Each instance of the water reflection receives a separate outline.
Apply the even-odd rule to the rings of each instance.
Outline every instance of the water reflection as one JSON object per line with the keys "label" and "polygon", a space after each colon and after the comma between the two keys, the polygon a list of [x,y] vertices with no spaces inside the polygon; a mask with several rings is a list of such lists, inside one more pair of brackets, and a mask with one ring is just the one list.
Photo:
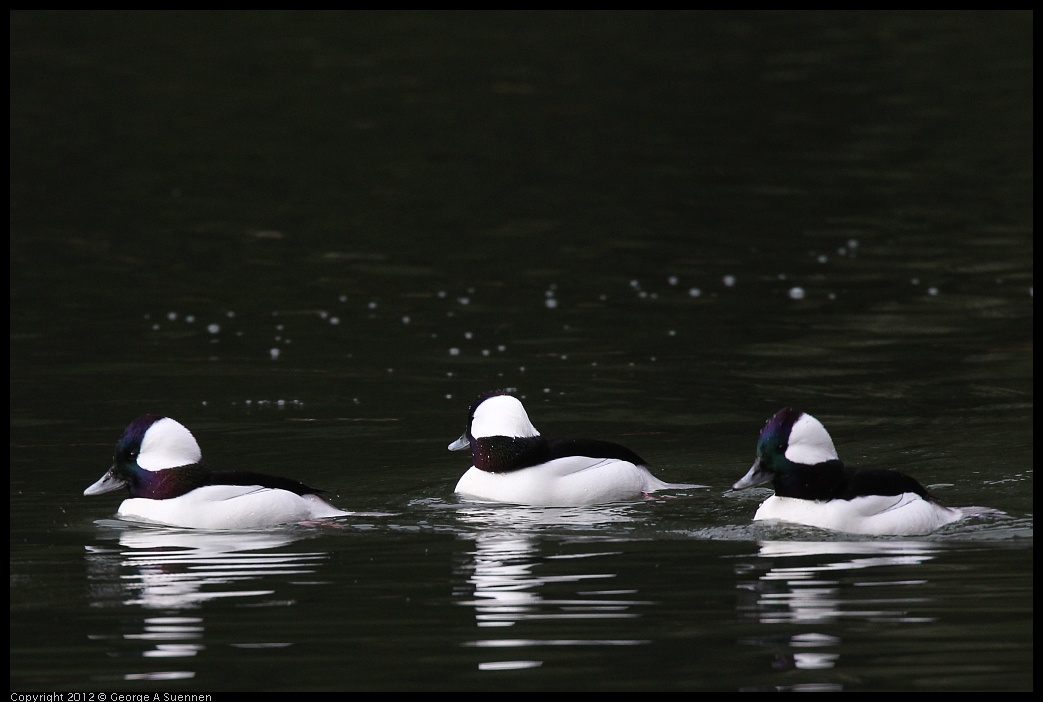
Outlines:
{"label": "water reflection", "polygon": [[[91,607],[121,607],[133,613],[134,623],[123,622],[124,633],[91,634],[91,639],[107,641],[123,655],[152,659],[192,658],[205,649],[205,604],[216,599],[248,598],[254,606],[293,606],[294,600],[275,597],[277,589],[266,586],[274,575],[281,583],[286,576],[315,573],[329,555],[323,552],[277,551],[305,537],[303,532],[290,530],[265,532],[209,532],[156,527],[129,526],[122,522],[102,520],[96,523],[103,529],[102,539],[115,539],[117,547],[89,545],[85,547]],[[165,680],[191,678],[196,674],[190,670],[160,670],[123,675],[124,680]],[[268,642],[241,642],[232,645],[255,648],[279,648],[293,645],[289,642],[272,641]],[[129,643],[131,653],[125,653]]]}
{"label": "water reflection", "polygon": [[635,520],[624,508],[542,508],[499,506],[461,506],[458,519],[473,528],[460,534],[460,539],[474,543],[465,553],[465,561],[455,569],[453,597],[457,604],[474,609],[477,637],[463,645],[498,652],[478,663],[479,670],[502,670],[540,667],[544,662],[546,648],[624,646],[646,645],[648,640],[612,635],[625,630],[600,626],[609,621],[634,619],[641,616],[640,608],[655,603],[638,598],[636,589],[612,587],[618,576],[611,565],[622,552],[610,547],[613,540],[582,535],[566,542],[550,540],[541,527],[588,529]]}
{"label": "water reflection", "polygon": [[[875,623],[916,624],[931,622],[933,618],[909,613],[914,606],[924,609],[929,600],[919,588],[929,582],[921,577],[902,578],[896,568],[919,565],[934,558],[941,548],[937,543],[918,541],[865,541],[843,542],[765,541],[759,543],[757,558],[739,567],[739,615],[770,626],[784,625],[788,632],[796,628],[807,628],[797,633],[773,634],[749,638],[739,643],[763,647],[773,651],[772,668],[776,670],[830,670],[838,664],[843,643],[835,623],[852,619]],[[843,689],[839,683],[816,682],[809,685],[793,685],[786,689]]]}

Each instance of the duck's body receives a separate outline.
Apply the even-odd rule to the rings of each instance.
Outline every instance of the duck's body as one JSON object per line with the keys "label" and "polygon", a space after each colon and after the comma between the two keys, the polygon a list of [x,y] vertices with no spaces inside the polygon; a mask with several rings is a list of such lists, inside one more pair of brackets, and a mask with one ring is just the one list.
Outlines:
{"label": "duck's body", "polygon": [[85,490],[84,495],[98,495],[126,487],[130,493],[117,510],[120,518],[179,527],[207,529],[251,529],[349,515],[321,497],[320,492],[294,480],[252,472],[214,472],[202,463],[201,452],[192,434],[182,425],[170,418],[148,415],[136,419],[127,427],[117,446],[112,467],[104,476]]}
{"label": "duck's body", "polygon": [[689,485],[672,485],[659,480],[648,470],[646,462],[630,449],[612,442],[595,440],[554,439],[541,436],[531,423],[521,402],[511,395],[498,391],[481,395],[471,407],[467,432],[449,446],[450,450],[471,449],[473,465],[458,481],[454,492],[464,497],[477,500],[539,506],[579,506],[632,500],[663,489],[696,487]]}
{"label": "duck's body", "polygon": [[571,456],[551,460],[544,463],[505,473],[493,473],[472,466],[458,481],[454,491],[465,497],[485,501],[544,506],[578,506],[631,500],[672,486],[655,478],[644,465],[618,459],[581,456]]}
{"label": "duck's body", "polygon": [[776,520],[843,532],[868,535],[922,535],[930,533],[944,525],[963,518],[962,510],[946,507],[932,500],[927,500],[915,494],[905,493],[899,495],[858,497],[850,500],[834,500],[820,501],[774,496],[770,497],[761,504],[753,520]]}
{"label": "duck's body", "polygon": [[871,535],[924,535],[968,515],[964,510],[943,506],[914,478],[893,470],[849,468],[839,459],[829,434],[818,420],[805,413],[785,408],[769,419],[760,435],[756,460],[746,475],[733,485],[733,490],[771,483],[776,493],[761,504],[753,520],[777,520],[844,532]]}

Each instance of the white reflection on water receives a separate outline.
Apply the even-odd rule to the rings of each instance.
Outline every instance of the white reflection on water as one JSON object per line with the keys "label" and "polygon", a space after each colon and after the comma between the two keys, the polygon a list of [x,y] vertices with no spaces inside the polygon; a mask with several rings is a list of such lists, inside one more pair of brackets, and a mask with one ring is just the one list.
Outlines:
{"label": "white reflection on water", "polygon": [[[261,598],[275,594],[275,590],[256,586],[255,582],[269,576],[303,575],[313,573],[329,555],[323,552],[273,552],[304,537],[290,530],[267,532],[210,532],[169,528],[128,526],[124,523],[99,520],[99,527],[111,527],[119,547],[85,546],[92,607],[141,607],[145,612],[139,629],[125,633],[93,635],[92,639],[146,644],[144,648],[134,647],[134,656],[157,659],[190,658],[204,650],[205,621],[201,611],[205,602],[224,598]],[[169,680],[195,677],[192,670],[163,670],[123,675],[126,680]],[[245,643],[236,645],[255,647],[282,647],[292,645],[285,642]],[[293,602],[271,599],[258,601],[266,606],[291,606]]]}
{"label": "white reflection on water", "polygon": [[[835,667],[840,658],[841,638],[824,630],[837,621],[855,619],[878,623],[914,624],[929,622],[933,618],[911,615],[908,609],[930,601],[914,588],[927,582],[920,578],[895,578],[893,568],[921,564],[934,558],[942,547],[937,543],[918,541],[868,541],[760,541],[756,559],[739,567],[739,589],[748,595],[740,599],[738,611],[767,625],[803,625],[813,629],[794,635],[756,637],[742,642],[776,650],[772,668],[779,670],[821,670]],[[910,589],[907,595],[894,597],[895,587]],[[885,575],[872,570],[889,567]]]}
{"label": "white reflection on water", "polygon": [[[456,568],[457,582],[453,595],[458,605],[474,608],[478,637],[462,645],[488,650],[525,650],[530,656],[547,647],[630,646],[647,644],[651,641],[626,637],[577,635],[590,631],[590,624],[641,617],[637,608],[656,603],[636,598],[637,590],[607,587],[618,575],[605,567],[606,559],[622,553],[616,550],[604,550],[611,540],[586,538],[577,542],[589,545],[592,549],[566,554],[546,554],[541,527],[595,527],[600,524],[631,521],[635,518],[622,508],[539,508],[504,506],[464,506],[458,511],[460,521],[477,529],[460,534],[460,538],[475,543],[464,564]],[[540,658],[498,659],[479,662],[479,670],[503,670],[538,667],[544,663]]]}

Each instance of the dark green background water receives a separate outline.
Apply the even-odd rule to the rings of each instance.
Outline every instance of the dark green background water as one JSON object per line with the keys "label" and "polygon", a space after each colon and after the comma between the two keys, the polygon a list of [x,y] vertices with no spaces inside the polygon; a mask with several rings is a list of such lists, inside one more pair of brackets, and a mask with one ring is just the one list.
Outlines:
{"label": "dark green background water", "polygon": [[[11,16],[11,690],[162,691],[401,689],[893,690],[1032,689],[1033,498],[1032,13],[104,13],[14,12]],[[233,536],[125,526],[111,520],[119,497],[84,498],[81,491],[105,471],[123,426],[144,412],[169,414],[192,429],[211,465],[289,475],[330,490],[339,506],[364,513],[329,528],[302,527]],[[872,540],[749,522],[765,491],[726,492],[749,466],[762,422],[782,405],[798,406],[823,420],[845,461],[909,471],[950,504],[994,506],[1011,518],[953,525],[928,538]],[[541,432],[620,440],[650,460],[662,479],[710,485],[681,499],[571,511],[477,506],[451,495],[467,459],[444,449],[464,428],[471,399],[493,387],[515,388]]]}

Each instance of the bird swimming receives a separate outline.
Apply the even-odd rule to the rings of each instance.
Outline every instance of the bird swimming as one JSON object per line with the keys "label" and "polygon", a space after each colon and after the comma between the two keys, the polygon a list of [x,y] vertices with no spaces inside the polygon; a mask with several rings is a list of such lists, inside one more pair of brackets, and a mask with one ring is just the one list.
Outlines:
{"label": "bird swimming", "polygon": [[820,421],[807,413],[790,408],[782,408],[767,421],[758,440],[755,460],[746,475],[732,486],[738,490],[771,483],[776,493],[761,503],[753,520],[776,520],[843,532],[873,535],[923,535],[968,516],[996,511],[979,507],[957,508],[947,507],[934,498],[925,487],[909,475],[894,470],[848,467],[840,460],[830,436]]}
{"label": "bird swimming", "polygon": [[119,507],[118,516],[123,519],[180,527],[207,529],[248,529],[349,515],[321,497],[322,492],[292,479],[252,472],[214,472],[203,462],[200,448],[191,432],[174,419],[157,415],[143,415],[129,424],[117,444],[112,465],[104,475],[84,491],[85,496],[99,495],[123,488],[128,489],[128,496]]}
{"label": "bird swimming", "polygon": [[449,450],[470,449],[473,463],[456,484],[455,492],[463,497],[484,501],[543,506],[579,506],[631,500],[662,490],[704,486],[672,484],[661,481],[649,471],[646,461],[628,448],[613,442],[591,439],[565,439],[544,437],[533,426],[521,401],[506,391],[498,390],[481,394],[470,407],[467,427],[463,435],[448,446]]}

